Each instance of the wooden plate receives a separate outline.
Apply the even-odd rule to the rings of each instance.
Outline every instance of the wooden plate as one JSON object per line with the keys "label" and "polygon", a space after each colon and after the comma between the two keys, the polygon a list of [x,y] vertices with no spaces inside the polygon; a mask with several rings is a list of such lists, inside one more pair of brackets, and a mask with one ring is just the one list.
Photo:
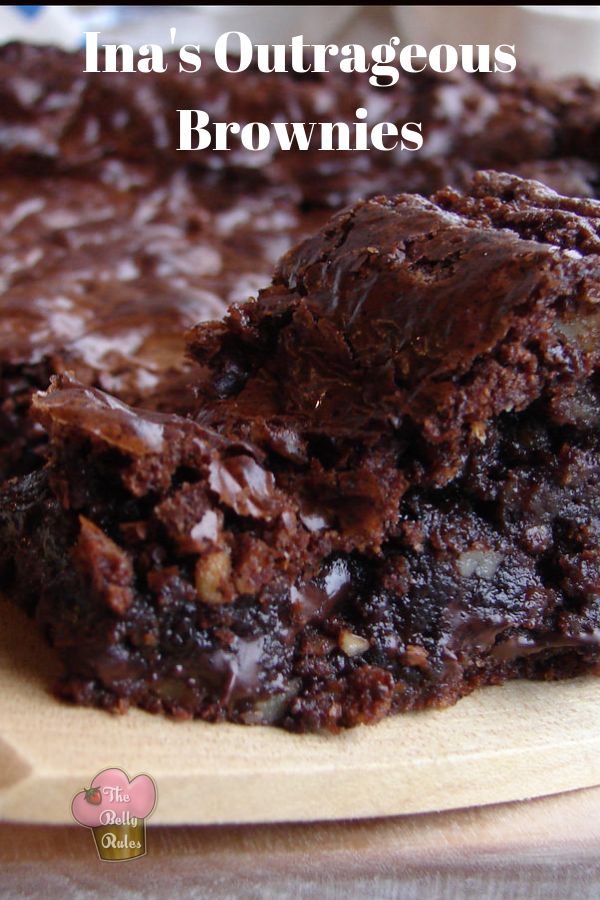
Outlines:
{"label": "wooden plate", "polygon": [[105,767],[121,767],[132,777],[144,771],[156,780],[159,800],[151,824],[193,824],[325,820],[412,813],[510,801],[600,784],[600,681],[592,677],[559,683],[517,683],[478,691],[451,709],[404,715],[335,736],[294,735],[272,728],[171,721],[135,710],[123,717],[62,704],[49,693],[58,665],[29,620],[2,599],[0,607],[0,818],[25,822],[69,823],[71,798]]}

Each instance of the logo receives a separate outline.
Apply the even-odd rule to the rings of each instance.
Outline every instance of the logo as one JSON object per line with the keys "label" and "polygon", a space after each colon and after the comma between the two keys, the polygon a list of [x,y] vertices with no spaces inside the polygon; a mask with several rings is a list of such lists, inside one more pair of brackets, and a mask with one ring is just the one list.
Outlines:
{"label": "logo", "polygon": [[101,771],[91,782],[91,786],[80,791],[73,799],[71,808],[74,819],[80,824],[92,830],[98,855],[102,861],[118,861],[138,858],[146,854],[146,820],[154,810],[156,803],[156,787],[152,778],[143,773],[130,780],[125,772],[117,767]]}

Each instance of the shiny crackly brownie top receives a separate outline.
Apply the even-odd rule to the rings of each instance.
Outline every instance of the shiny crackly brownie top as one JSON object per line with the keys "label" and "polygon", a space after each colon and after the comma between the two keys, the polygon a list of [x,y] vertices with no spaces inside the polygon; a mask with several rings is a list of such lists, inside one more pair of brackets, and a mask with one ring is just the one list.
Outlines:
{"label": "shiny crackly brownie top", "polygon": [[440,479],[452,476],[465,441],[482,438],[487,421],[507,411],[523,409],[542,395],[564,394],[568,384],[586,378],[598,362],[600,342],[600,203],[563,198],[537,183],[494,173],[479,173],[465,194],[447,188],[428,200],[408,195],[364,201],[337,215],[318,233],[288,253],[278,265],[273,284],[254,302],[232,309],[223,323],[209,323],[192,331],[191,345],[195,358],[213,369],[200,391],[199,416],[266,445],[285,456],[301,460],[315,443],[376,442],[382,434],[395,432],[439,447]]}
{"label": "shiny crackly brownie top", "polygon": [[[265,75],[251,69],[240,77],[222,72],[207,60],[198,76],[179,73],[172,64],[166,74],[85,74],[83,54],[11,43],[0,49],[0,280],[0,360],[5,367],[47,365],[36,381],[43,387],[49,373],[73,369],[78,377],[137,404],[162,391],[167,380],[179,376],[183,363],[181,331],[198,321],[219,315],[228,303],[245,299],[268,281],[275,261],[291,244],[324,222],[326,213],[362,196],[399,191],[428,192],[446,183],[459,183],[475,166],[528,167],[528,171],[579,194],[593,194],[597,180],[596,123],[600,114],[599,91],[581,81],[544,84],[530,77],[406,76],[392,89],[371,88],[366,77],[333,71],[325,76]],[[258,154],[238,148],[226,153],[177,151],[177,108],[203,108],[217,121],[351,121],[358,106],[365,106],[375,120],[422,120],[426,146],[419,153],[347,153],[270,149]]]}
{"label": "shiny crackly brownie top", "polygon": [[[573,195],[592,196],[597,193],[600,90],[580,80],[546,83],[520,71],[509,77],[404,75],[393,89],[372,88],[365,77],[332,71],[326,75],[265,75],[251,69],[239,77],[221,71],[207,59],[197,76],[178,73],[172,64],[166,74],[85,74],[83,54],[12,44],[0,48],[0,464],[0,478],[38,466],[45,437],[26,417],[32,389],[46,387],[51,375],[72,371],[82,383],[106,389],[127,403],[157,409],[187,411],[191,401],[188,385],[192,377],[184,355],[184,330],[200,321],[220,316],[230,302],[242,302],[269,281],[275,262],[291,245],[323,224],[330,213],[361,197],[407,191],[427,194],[445,184],[462,185],[476,167],[486,166],[524,172]],[[274,144],[261,154],[237,148],[227,152],[177,152],[177,108],[204,108],[213,121],[353,121],[356,107],[368,108],[370,121],[422,121],[425,145],[418,153],[282,151]]]}

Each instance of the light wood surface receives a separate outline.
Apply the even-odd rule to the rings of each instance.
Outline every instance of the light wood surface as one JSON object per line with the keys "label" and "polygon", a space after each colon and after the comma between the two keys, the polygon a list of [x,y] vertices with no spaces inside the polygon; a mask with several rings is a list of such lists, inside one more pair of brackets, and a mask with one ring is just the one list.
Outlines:
{"label": "light wood surface", "polygon": [[135,710],[124,717],[68,706],[55,700],[48,689],[57,671],[56,662],[27,618],[4,601],[0,602],[0,817],[11,821],[69,823],[71,798],[105,767],[119,766],[133,776],[146,771],[158,785],[158,802],[151,824],[194,824],[321,820],[368,817],[446,809],[515,800],[600,784],[600,681],[594,678],[561,683],[518,683],[477,692],[451,709],[395,717],[370,728],[360,728],[335,736],[293,736],[279,729],[171,721]]}
{"label": "light wood surface", "polygon": [[91,835],[85,828],[61,826],[0,825],[0,896],[10,898],[59,898],[63,900],[103,900],[108,897],[138,900],[165,898],[216,900],[352,900],[359,898],[414,900],[583,900],[600,897],[600,788],[517,803],[394,818],[348,822],[251,826],[147,827],[147,856],[115,865],[99,862]]}

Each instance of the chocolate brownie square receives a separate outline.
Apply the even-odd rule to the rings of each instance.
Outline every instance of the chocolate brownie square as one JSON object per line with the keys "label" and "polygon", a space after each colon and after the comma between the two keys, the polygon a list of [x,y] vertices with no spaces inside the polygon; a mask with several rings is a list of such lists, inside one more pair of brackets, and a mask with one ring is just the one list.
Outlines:
{"label": "chocolate brownie square", "polygon": [[5,490],[0,516],[3,576],[17,599],[31,611],[64,660],[63,697],[120,710],[132,704],[181,716],[329,730],[375,721],[393,712],[452,703],[476,687],[518,677],[564,677],[597,670],[600,632],[599,479],[600,362],[600,203],[562,197],[538,183],[495,173],[479,173],[464,192],[447,188],[426,199],[411,194],[376,198],[349,207],[281,259],[271,285],[256,300],[232,307],[223,321],[200,324],[189,334],[189,352],[200,373],[188,413],[141,411],[65,375],[33,400],[34,417],[49,433],[49,463],[43,470],[14,481]]}

